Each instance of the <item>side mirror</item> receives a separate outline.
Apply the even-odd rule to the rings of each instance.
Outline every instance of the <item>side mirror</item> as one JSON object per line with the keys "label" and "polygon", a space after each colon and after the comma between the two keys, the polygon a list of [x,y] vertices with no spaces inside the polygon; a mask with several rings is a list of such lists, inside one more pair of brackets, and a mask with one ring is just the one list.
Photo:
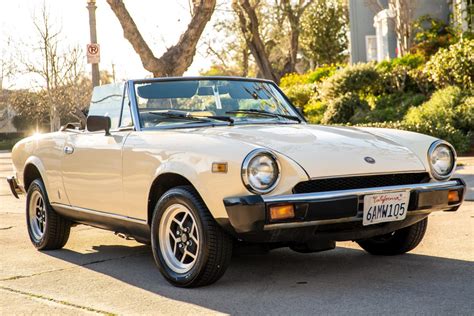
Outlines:
{"label": "side mirror", "polygon": [[96,116],[92,115],[87,117],[86,127],[88,131],[92,132],[104,130],[106,136],[109,136],[110,134],[111,121],[110,117],[106,116]]}

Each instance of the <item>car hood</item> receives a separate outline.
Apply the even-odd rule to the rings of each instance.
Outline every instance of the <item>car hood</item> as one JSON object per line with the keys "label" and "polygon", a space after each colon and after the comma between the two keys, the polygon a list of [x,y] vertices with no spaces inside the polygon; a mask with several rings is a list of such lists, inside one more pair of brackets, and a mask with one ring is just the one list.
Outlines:
{"label": "car hood", "polygon": [[[400,172],[415,171],[425,171],[425,167],[419,158],[407,148],[391,140],[355,128],[297,124],[290,124],[286,125],[247,125],[195,130],[197,132],[220,137],[229,138],[273,150],[292,159],[300,165],[311,178],[344,175]],[[366,157],[374,158],[375,163],[367,163]]]}

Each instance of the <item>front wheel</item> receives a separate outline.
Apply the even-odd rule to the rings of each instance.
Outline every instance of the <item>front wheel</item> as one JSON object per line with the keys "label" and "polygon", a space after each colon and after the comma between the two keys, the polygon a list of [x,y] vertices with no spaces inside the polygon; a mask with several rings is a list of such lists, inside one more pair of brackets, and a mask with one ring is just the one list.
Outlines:
{"label": "front wheel", "polygon": [[70,221],[62,217],[54,211],[49,202],[45,187],[41,179],[35,179],[28,188],[27,197],[26,209],[27,226],[30,239],[34,246],[39,250],[52,250],[62,248],[66,243],[70,234]]}
{"label": "front wheel", "polygon": [[409,226],[388,234],[374,237],[356,242],[365,250],[371,254],[376,255],[397,255],[405,253],[416,248],[423,238],[427,228],[428,218],[426,218],[421,221]]}
{"label": "front wheel", "polygon": [[202,200],[194,189],[189,186],[180,186],[167,191],[160,199],[156,205],[152,221],[151,236],[153,255],[162,275],[173,285],[181,287],[195,287],[207,285],[216,282],[224,273],[230,262],[232,251],[232,240],[217,224]]}

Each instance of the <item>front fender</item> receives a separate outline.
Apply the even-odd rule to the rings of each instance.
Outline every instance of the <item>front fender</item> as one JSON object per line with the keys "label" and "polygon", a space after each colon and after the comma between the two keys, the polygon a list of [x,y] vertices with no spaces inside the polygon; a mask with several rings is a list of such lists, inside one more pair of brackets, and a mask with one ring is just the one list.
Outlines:
{"label": "front fender", "polygon": [[407,148],[415,154],[422,163],[426,171],[430,173],[430,168],[428,160],[428,149],[432,143],[438,140],[438,138],[414,132],[408,131],[384,128],[379,128],[363,127],[358,129],[360,129],[368,132],[377,136],[383,137],[392,141],[398,144]]}
{"label": "front fender", "polygon": [[[173,173],[181,175],[189,181],[195,188],[200,195],[213,216],[217,219],[228,217],[223,201],[226,198],[234,196],[248,195],[253,194],[243,185],[241,177],[241,164],[247,153],[246,153],[239,159],[230,160],[224,159],[228,164],[228,169],[227,173],[213,173],[211,170],[212,163],[216,162],[214,158],[203,156],[198,159],[187,153],[174,156],[173,159],[162,163],[156,170],[153,180],[165,173]],[[288,194],[291,193],[292,189],[298,182],[308,180],[308,177],[302,168],[292,160],[281,154],[275,153],[280,163],[281,169],[281,178],[279,184],[274,191],[268,195]]]}
{"label": "front fender", "polygon": [[46,189],[48,193],[50,191],[48,190],[50,186],[48,177],[46,175],[46,170],[43,163],[38,156],[30,156],[25,162],[23,167],[22,174],[20,175],[23,182],[22,183],[24,186],[25,182],[25,171],[28,165],[33,165],[38,170],[40,174]]}
{"label": "front fender", "polygon": [[[133,133],[128,137],[123,150],[123,169],[124,209],[132,217],[146,220],[147,216],[149,193],[153,182],[161,175],[167,173],[177,174],[185,178],[193,185],[204,201],[214,218],[227,218],[227,213],[224,206],[223,200],[229,197],[247,195],[251,194],[242,183],[241,172],[242,163],[245,158],[256,146],[233,140],[227,140],[173,131],[174,132],[146,133]],[[279,186],[268,195],[289,193],[295,184],[308,178],[304,170],[294,161],[276,152],[282,168],[282,175]],[[212,173],[212,166],[213,162],[225,162],[229,165],[226,173]]]}

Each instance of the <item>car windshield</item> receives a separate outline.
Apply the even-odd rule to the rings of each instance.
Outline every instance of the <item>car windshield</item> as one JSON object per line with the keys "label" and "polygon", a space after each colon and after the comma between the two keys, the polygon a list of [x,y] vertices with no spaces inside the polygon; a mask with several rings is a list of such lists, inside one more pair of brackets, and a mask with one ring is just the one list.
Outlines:
{"label": "car windshield", "polygon": [[171,125],[215,123],[229,124],[250,123],[297,123],[301,121],[298,114],[273,84],[261,81],[206,79],[192,80],[159,81],[135,84],[135,90],[140,119],[141,128],[152,128]]}

